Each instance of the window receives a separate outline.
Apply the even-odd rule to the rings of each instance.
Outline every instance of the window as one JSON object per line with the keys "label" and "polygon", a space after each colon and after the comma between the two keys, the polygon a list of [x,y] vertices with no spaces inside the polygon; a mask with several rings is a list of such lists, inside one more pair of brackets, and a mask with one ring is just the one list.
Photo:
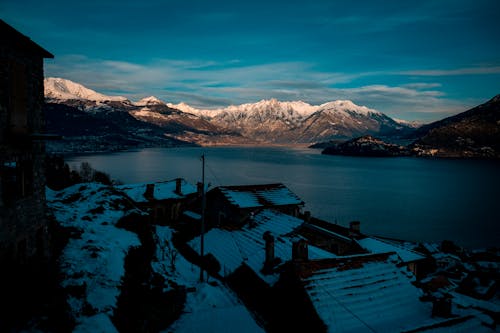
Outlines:
{"label": "window", "polygon": [[28,129],[27,100],[26,69],[24,65],[16,62],[11,62],[11,78],[10,121],[11,131],[15,134],[20,134],[27,133]]}
{"label": "window", "polygon": [[2,187],[2,195],[4,203],[10,203],[33,194],[33,163],[28,160],[24,161],[9,161],[3,162],[1,173]]}
{"label": "window", "polygon": [[23,262],[26,260],[27,256],[27,244],[26,239],[21,239],[17,244],[17,248],[16,255],[17,259],[19,262]]}
{"label": "window", "polygon": [[45,254],[45,231],[43,227],[42,227],[38,229],[36,233],[36,253],[39,257],[43,257]]}

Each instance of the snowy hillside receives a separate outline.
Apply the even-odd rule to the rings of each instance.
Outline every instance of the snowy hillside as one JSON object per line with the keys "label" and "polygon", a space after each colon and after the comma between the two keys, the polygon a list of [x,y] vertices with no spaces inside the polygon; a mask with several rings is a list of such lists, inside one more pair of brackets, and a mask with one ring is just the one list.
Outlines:
{"label": "snowy hillside", "polygon": [[[109,187],[93,183],[85,185],[78,184],[59,192],[55,192],[47,189],[47,202],[57,221],[61,226],[75,230],[64,250],[60,259],[60,264],[64,280],[62,286],[68,290],[80,288],[82,292],[77,295],[70,295],[68,301],[77,324],[75,331],[90,332],[98,329],[116,333],[111,318],[116,307],[116,300],[120,292],[121,281],[125,273],[124,265],[125,257],[130,248],[137,246],[141,243],[136,234],[116,226],[119,220],[127,215],[134,214],[141,215],[140,211],[132,207],[125,196]],[[92,309],[92,313],[85,313],[86,308]]]}
{"label": "snowy hillside", "polygon": [[[126,286],[127,274],[131,274],[130,265],[128,271],[126,261],[130,262],[131,254],[144,244],[144,238],[137,233],[124,229],[125,223],[120,219],[127,217],[129,225],[136,225],[140,231],[140,223],[147,223],[147,218],[141,219],[143,213],[133,206],[129,198],[122,192],[112,187],[93,183],[75,185],[58,192],[47,189],[48,207],[55,217],[57,224],[71,231],[69,239],[58,262],[62,273],[62,286],[66,292],[66,299],[70,308],[70,314],[76,325],[73,332],[124,332],[120,319],[120,300],[128,296],[132,289]],[[154,226],[150,231],[154,240],[155,250],[151,261],[145,264],[152,269],[152,276],[161,276],[160,288],[149,288],[144,289],[155,293],[154,299],[159,299],[176,290],[190,289],[184,300],[168,303],[168,308],[177,307],[180,317],[174,319],[173,325],[166,331],[183,332],[228,332],[263,333],[263,329],[257,324],[249,311],[226,286],[215,281],[208,283],[199,283],[199,268],[186,260],[172,245],[173,230],[166,226]],[[130,332],[137,331],[134,326],[127,326]],[[137,307],[146,307],[141,302]],[[154,279],[148,278],[150,284]]]}
{"label": "snowy hillside", "polygon": [[127,101],[127,98],[120,96],[109,96],[101,94],[93,90],[87,88],[82,85],[66,79],[49,77],[44,80],[44,93],[46,98],[62,100],[86,100],[99,102],[110,101]]}

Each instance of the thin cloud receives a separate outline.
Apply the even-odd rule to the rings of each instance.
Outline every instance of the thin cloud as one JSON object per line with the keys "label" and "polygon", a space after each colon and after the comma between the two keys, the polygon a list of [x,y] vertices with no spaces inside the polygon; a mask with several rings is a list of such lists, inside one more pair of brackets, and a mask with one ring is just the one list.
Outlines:
{"label": "thin cloud", "polygon": [[426,89],[437,88],[442,86],[442,84],[438,83],[430,83],[422,82],[419,82],[415,83],[404,84],[401,86],[407,88],[412,89],[424,90]]}
{"label": "thin cloud", "polygon": [[[284,62],[246,65],[242,62],[219,62],[196,60],[191,61],[183,60],[156,59],[149,64],[141,65],[123,61],[92,59],[79,55],[70,55],[47,64],[47,76],[58,76],[75,81],[103,93],[122,95],[135,100],[145,96],[154,95],[168,102],[176,103],[183,102],[199,108],[214,108],[257,101],[263,99],[277,98],[281,100],[300,100],[317,105],[336,99],[349,99],[360,105],[365,105],[399,118],[409,118],[421,120],[433,119],[440,115],[464,110],[463,102],[447,99],[441,88],[441,84],[433,82],[416,82],[393,85],[376,84],[351,87],[337,87],[343,82],[353,82],[354,79],[376,74],[371,73],[349,74],[330,72],[320,72],[311,64],[303,62]],[[407,71],[413,73],[420,71]]]}
{"label": "thin cloud", "polygon": [[422,70],[412,70],[399,72],[398,74],[402,75],[421,76],[446,76],[469,75],[479,75],[496,74],[500,74],[500,66],[489,66],[485,67],[472,67],[452,69],[444,69]]}

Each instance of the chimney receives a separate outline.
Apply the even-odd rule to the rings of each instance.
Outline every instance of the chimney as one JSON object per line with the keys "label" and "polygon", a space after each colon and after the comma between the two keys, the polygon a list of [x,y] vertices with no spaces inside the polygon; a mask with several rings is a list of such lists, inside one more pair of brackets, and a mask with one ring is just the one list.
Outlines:
{"label": "chimney", "polygon": [[300,261],[305,262],[303,261],[308,261],[308,245],[307,240],[299,238],[297,238],[292,240],[292,260],[295,262]]}
{"label": "chimney", "polygon": [[182,195],[182,180],[181,178],[177,178],[176,180],[176,184],[175,193],[179,195]]}
{"label": "chimney", "polygon": [[201,197],[203,192],[203,184],[200,182],[198,182],[197,185],[197,193],[199,197]]}
{"label": "chimney", "polygon": [[360,222],[358,221],[351,221],[349,225],[349,235],[350,237],[359,236],[360,234]]}
{"label": "chimney", "polygon": [[270,231],[266,231],[263,235],[263,239],[265,240],[265,255],[264,270],[271,270],[275,261],[274,250],[274,244],[275,240],[273,235],[272,235]]}
{"label": "chimney", "polygon": [[305,211],[304,214],[304,222],[306,223],[310,223],[311,217],[311,212],[309,211]]}
{"label": "chimney", "polygon": [[434,317],[438,317],[447,318],[451,317],[451,312],[452,306],[451,299],[448,297],[444,295],[437,295],[433,300],[432,316]]}
{"label": "chimney", "polygon": [[154,192],[155,184],[147,184],[146,186],[146,190],[144,194],[144,197],[148,200],[154,200]]}

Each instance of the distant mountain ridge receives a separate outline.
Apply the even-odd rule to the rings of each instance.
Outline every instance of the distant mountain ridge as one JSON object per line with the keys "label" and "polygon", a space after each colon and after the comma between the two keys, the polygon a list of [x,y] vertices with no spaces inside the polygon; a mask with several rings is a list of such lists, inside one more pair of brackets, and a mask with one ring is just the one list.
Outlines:
{"label": "distant mountain ridge", "polygon": [[479,158],[496,159],[500,158],[500,94],[487,102],[464,112],[423,126],[412,133],[413,142],[405,147],[387,143],[377,138],[365,136],[342,142],[332,142],[326,145],[315,145],[319,148],[324,148],[323,153],[333,155],[368,156],[410,156],[433,157],[464,158]]}
{"label": "distant mountain ridge", "polygon": [[416,139],[413,145],[415,149],[420,150],[424,153],[432,152],[431,155],[449,157],[463,157],[500,158],[500,95],[497,95],[489,101],[459,114],[423,126],[415,131],[413,135]]}
{"label": "distant mountain ridge", "polygon": [[176,139],[204,145],[274,143],[282,144],[311,143],[330,140],[347,139],[363,135],[401,135],[412,128],[397,122],[380,112],[364,106],[359,106],[348,100],[339,100],[317,105],[311,105],[302,101],[290,101],[284,102],[273,99],[210,110],[203,110],[192,107],[184,103],[174,104],[165,102],[152,95],[135,102],[120,96],[107,96],[68,80],[57,78],[45,78],[45,95],[47,102],[71,106],[81,111],[96,114],[115,112],[125,112],[142,122],[155,125],[163,129],[166,135]]}

